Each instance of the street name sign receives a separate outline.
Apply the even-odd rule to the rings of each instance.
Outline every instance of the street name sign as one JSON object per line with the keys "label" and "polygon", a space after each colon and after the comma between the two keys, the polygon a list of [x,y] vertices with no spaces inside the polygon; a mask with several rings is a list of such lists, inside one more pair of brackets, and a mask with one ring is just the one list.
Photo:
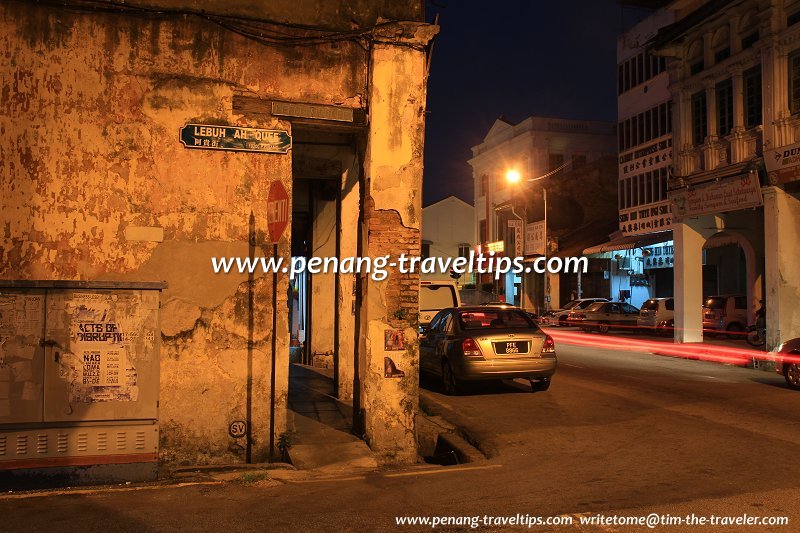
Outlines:
{"label": "street name sign", "polygon": [[180,130],[180,140],[185,147],[195,149],[237,151],[263,153],[277,153],[284,154],[288,152],[292,145],[292,139],[287,130],[277,130],[202,124],[187,124]]}

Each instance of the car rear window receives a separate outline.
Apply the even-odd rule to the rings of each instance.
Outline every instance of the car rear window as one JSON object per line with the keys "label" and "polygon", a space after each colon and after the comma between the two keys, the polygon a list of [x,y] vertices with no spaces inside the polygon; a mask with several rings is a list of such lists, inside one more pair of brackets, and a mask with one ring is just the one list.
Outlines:
{"label": "car rear window", "polygon": [[461,328],[466,330],[481,329],[533,328],[538,328],[530,319],[526,314],[518,310],[490,310],[463,311],[459,313],[459,319]]}
{"label": "car rear window", "polygon": [[715,309],[723,309],[725,306],[726,297],[711,297],[706,300],[704,307]]}
{"label": "car rear window", "polygon": [[420,304],[420,311],[429,311],[442,309],[457,306],[457,301],[454,289],[451,285],[422,285],[420,288],[419,300]]}
{"label": "car rear window", "polygon": [[597,311],[601,310],[605,304],[607,302],[595,302],[586,308],[586,311],[591,311],[589,312]]}
{"label": "car rear window", "polygon": [[572,300],[563,306],[562,310],[568,310],[580,304],[581,302],[577,300]]}
{"label": "car rear window", "polygon": [[592,305],[596,303],[601,303],[603,302],[598,302],[594,300],[585,300],[587,301],[580,302],[576,307],[576,309],[585,309]]}

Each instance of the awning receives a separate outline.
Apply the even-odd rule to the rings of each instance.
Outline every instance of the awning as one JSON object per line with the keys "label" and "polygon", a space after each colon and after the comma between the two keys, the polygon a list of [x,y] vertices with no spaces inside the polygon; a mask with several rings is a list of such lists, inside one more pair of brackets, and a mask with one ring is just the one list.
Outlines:
{"label": "awning", "polygon": [[584,249],[582,254],[587,255],[607,252],[637,248],[667,241],[673,240],[672,231],[662,231],[662,232],[640,235],[632,235],[620,237],[599,245]]}
{"label": "awning", "polygon": [[607,241],[610,235],[618,231],[618,221],[615,219],[604,221],[593,221],[573,230],[568,233],[559,236],[558,241],[558,250],[550,255],[552,256],[563,258],[578,256],[588,247],[598,245]]}

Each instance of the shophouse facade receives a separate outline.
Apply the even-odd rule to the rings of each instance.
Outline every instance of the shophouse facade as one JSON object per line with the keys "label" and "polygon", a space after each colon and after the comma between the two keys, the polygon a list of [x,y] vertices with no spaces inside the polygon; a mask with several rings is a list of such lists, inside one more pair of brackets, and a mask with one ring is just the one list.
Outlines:
{"label": "shophouse facade", "polygon": [[800,133],[800,84],[800,3],[786,0],[729,2],[713,1],[673,1],[667,8],[674,11],[676,22],[661,29],[648,46],[653,53],[669,58],[670,90],[673,97],[673,172],[667,188],[673,216],[676,316],[676,340],[689,342],[703,339],[701,301],[708,293],[709,278],[702,262],[711,263],[711,254],[717,254],[719,292],[730,292],[731,287],[746,296],[748,320],[751,324],[762,299],[767,307],[768,347],[773,348],[788,338],[796,337],[800,323],[800,312],[795,304],[800,277],[793,258],[799,217],[795,160],[791,159]]}
{"label": "shophouse facade", "polygon": [[661,28],[674,21],[674,11],[660,8],[619,37],[617,42],[618,144],[618,199],[619,227],[609,241],[585,250],[587,256],[607,259],[610,293],[604,296],[639,307],[650,297],[673,296],[672,220],[667,188],[672,160],[672,104],[666,58],[651,54],[646,45]]}

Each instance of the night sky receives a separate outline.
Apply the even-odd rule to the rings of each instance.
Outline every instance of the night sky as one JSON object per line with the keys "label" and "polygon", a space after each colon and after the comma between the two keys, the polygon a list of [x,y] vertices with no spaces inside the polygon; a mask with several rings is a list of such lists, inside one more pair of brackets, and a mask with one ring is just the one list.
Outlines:
{"label": "night sky", "polygon": [[471,157],[471,147],[480,143],[496,119],[502,116],[515,123],[533,115],[578,119],[616,120],[616,40],[623,27],[629,27],[649,12],[632,8],[621,8],[615,0],[573,0],[547,1],[502,0],[489,3],[472,0],[428,0],[427,17],[431,23],[438,11],[440,30],[434,45],[428,89],[423,206],[453,194],[471,203],[473,195],[471,168],[467,162]]}

